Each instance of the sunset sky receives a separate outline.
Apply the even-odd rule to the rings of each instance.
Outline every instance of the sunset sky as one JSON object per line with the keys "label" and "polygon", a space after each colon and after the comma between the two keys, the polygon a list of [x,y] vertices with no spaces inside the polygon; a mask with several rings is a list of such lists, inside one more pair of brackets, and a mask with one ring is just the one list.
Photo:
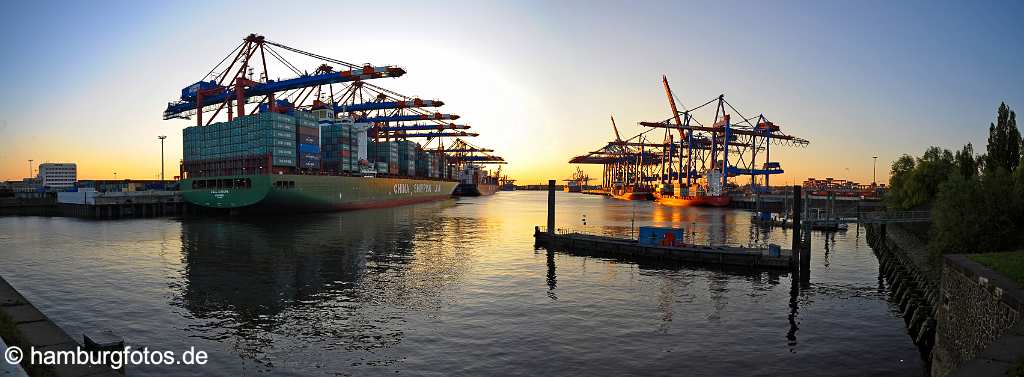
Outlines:
{"label": "sunset sky", "polygon": [[165,135],[168,176],[176,175],[181,152],[181,129],[194,124],[187,120],[162,121],[161,111],[185,86],[200,79],[250,32],[264,35],[270,40],[354,63],[395,64],[409,71],[404,77],[373,82],[402,93],[446,101],[441,111],[458,114],[481,135],[472,142],[494,149],[510,163],[505,168],[521,185],[568,177],[573,169],[566,160],[601,146],[614,136],[607,117],[614,114],[623,135],[643,131],[636,122],[662,120],[670,115],[659,78],[665,73],[684,106],[694,106],[721,93],[746,114],[764,113],[788,133],[811,140],[809,147],[772,150],[787,172],[776,183],[828,176],[870,182],[873,155],[879,156],[879,181],[886,182],[889,163],[902,153],[920,154],[930,144],[954,149],[969,141],[983,151],[989,125],[1001,100],[1019,112],[1024,106],[1023,2],[783,2],[637,2],[547,1],[525,2],[252,2],[208,4],[204,2],[72,2],[65,4],[37,1],[8,3],[0,17],[5,42],[0,71],[0,180],[19,179],[28,175],[28,160],[78,163],[80,178],[155,178],[161,169],[159,135]]}

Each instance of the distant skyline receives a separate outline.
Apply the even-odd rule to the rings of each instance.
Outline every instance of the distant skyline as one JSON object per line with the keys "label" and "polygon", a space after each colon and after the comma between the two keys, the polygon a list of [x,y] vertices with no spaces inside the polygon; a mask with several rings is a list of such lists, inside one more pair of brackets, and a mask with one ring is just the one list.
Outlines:
{"label": "distant skyline", "polygon": [[[971,141],[981,154],[1000,101],[1020,112],[1024,107],[1024,28],[1020,27],[1021,2],[613,2],[609,1],[511,2],[391,2],[385,7],[372,3],[303,2],[165,3],[133,2],[47,2],[7,3],[0,25],[8,40],[0,67],[0,81],[6,86],[0,95],[0,180],[20,179],[28,175],[28,162],[76,162],[80,179],[153,178],[160,174],[160,135],[166,135],[166,176],[177,175],[181,151],[181,130],[193,121],[161,119],[161,111],[186,85],[196,81],[251,32],[291,46],[356,63],[395,64],[409,71],[404,77],[373,82],[401,93],[444,100],[443,112],[458,114],[481,135],[470,142],[494,149],[510,163],[504,169],[522,185],[567,178],[575,168],[567,160],[600,147],[614,136],[607,116],[614,114],[623,137],[644,130],[636,122],[667,119],[670,114],[659,78],[665,73],[685,107],[721,94],[747,114],[763,113],[789,133],[812,141],[807,148],[773,148],[773,157],[787,171],[772,184],[798,183],[809,176],[871,181],[873,156],[878,156],[878,181],[887,182],[890,163],[903,153],[919,155],[931,144],[953,149]],[[599,168],[584,169],[599,179]]]}

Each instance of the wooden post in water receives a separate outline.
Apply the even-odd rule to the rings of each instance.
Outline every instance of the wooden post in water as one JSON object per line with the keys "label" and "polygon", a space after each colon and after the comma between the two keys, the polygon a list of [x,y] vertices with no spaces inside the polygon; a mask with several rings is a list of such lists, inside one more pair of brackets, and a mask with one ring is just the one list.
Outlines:
{"label": "wooden post in water", "polygon": [[[794,222],[794,229],[801,229],[794,233],[794,250],[799,250],[800,275],[802,284],[809,282],[811,257],[810,250],[810,238],[811,230],[809,222],[805,228],[801,223],[798,216]],[[794,192],[799,198],[800,194],[800,186],[794,186]],[[802,238],[797,236],[801,236],[808,239],[807,245],[805,246]],[[798,201],[796,206],[803,206],[802,201]],[[810,202],[810,198],[808,198],[808,202]],[[806,232],[806,234],[801,233]]]}
{"label": "wooden post in water", "polygon": [[800,234],[801,230],[801,214],[803,210],[802,203],[801,186],[795,185],[793,187],[792,227],[793,233],[792,248],[794,269],[798,266],[802,268],[802,264],[800,260],[801,240]]}
{"label": "wooden post in water", "polygon": [[555,180],[548,180],[548,197],[547,220],[547,230],[548,234],[555,234]]}

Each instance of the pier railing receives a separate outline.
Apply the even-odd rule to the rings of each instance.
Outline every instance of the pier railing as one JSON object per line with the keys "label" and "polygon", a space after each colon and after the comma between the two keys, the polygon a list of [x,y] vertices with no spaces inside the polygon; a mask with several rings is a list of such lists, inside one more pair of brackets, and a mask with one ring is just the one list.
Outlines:
{"label": "pier railing", "polygon": [[851,223],[874,224],[897,223],[910,223],[931,222],[931,216],[929,211],[875,211],[871,212],[848,212],[827,214],[825,213],[808,215],[803,221],[814,223]]}

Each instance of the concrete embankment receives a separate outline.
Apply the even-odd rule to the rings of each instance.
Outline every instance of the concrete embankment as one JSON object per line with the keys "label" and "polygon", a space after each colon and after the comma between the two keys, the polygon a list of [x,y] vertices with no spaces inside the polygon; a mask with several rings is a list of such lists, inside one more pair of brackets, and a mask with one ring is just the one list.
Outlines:
{"label": "concrete embankment", "polygon": [[929,252],[926,241],[919,236],[927,233],[927,228],[890,225],[868,225],[868,241],[879,257],[881,271],[890,284],[890,299],[898,305],[908,327],[908,333],[921,348],[929,362],[930,374],[935,377],[956,376],[1005,376],[1008,369],[1024,360],[1024,291],[1013,282],[963,255],[936,256]]}
{"label": "concrete embankment", "polygon": [[50,366],[34,365],[29,362],[29,353],[32,348],[41,352],[50,351],[74,351],[79,344],[26,299],[4,279],[0,276],[0,336],[8,346],[16,346],[20,348],[25,356],[21,364],[25,371],[32,376],[46,376],[69,377],[92,376],[116,376],[119,375],[107,366],[88,366],[72,365]]}

